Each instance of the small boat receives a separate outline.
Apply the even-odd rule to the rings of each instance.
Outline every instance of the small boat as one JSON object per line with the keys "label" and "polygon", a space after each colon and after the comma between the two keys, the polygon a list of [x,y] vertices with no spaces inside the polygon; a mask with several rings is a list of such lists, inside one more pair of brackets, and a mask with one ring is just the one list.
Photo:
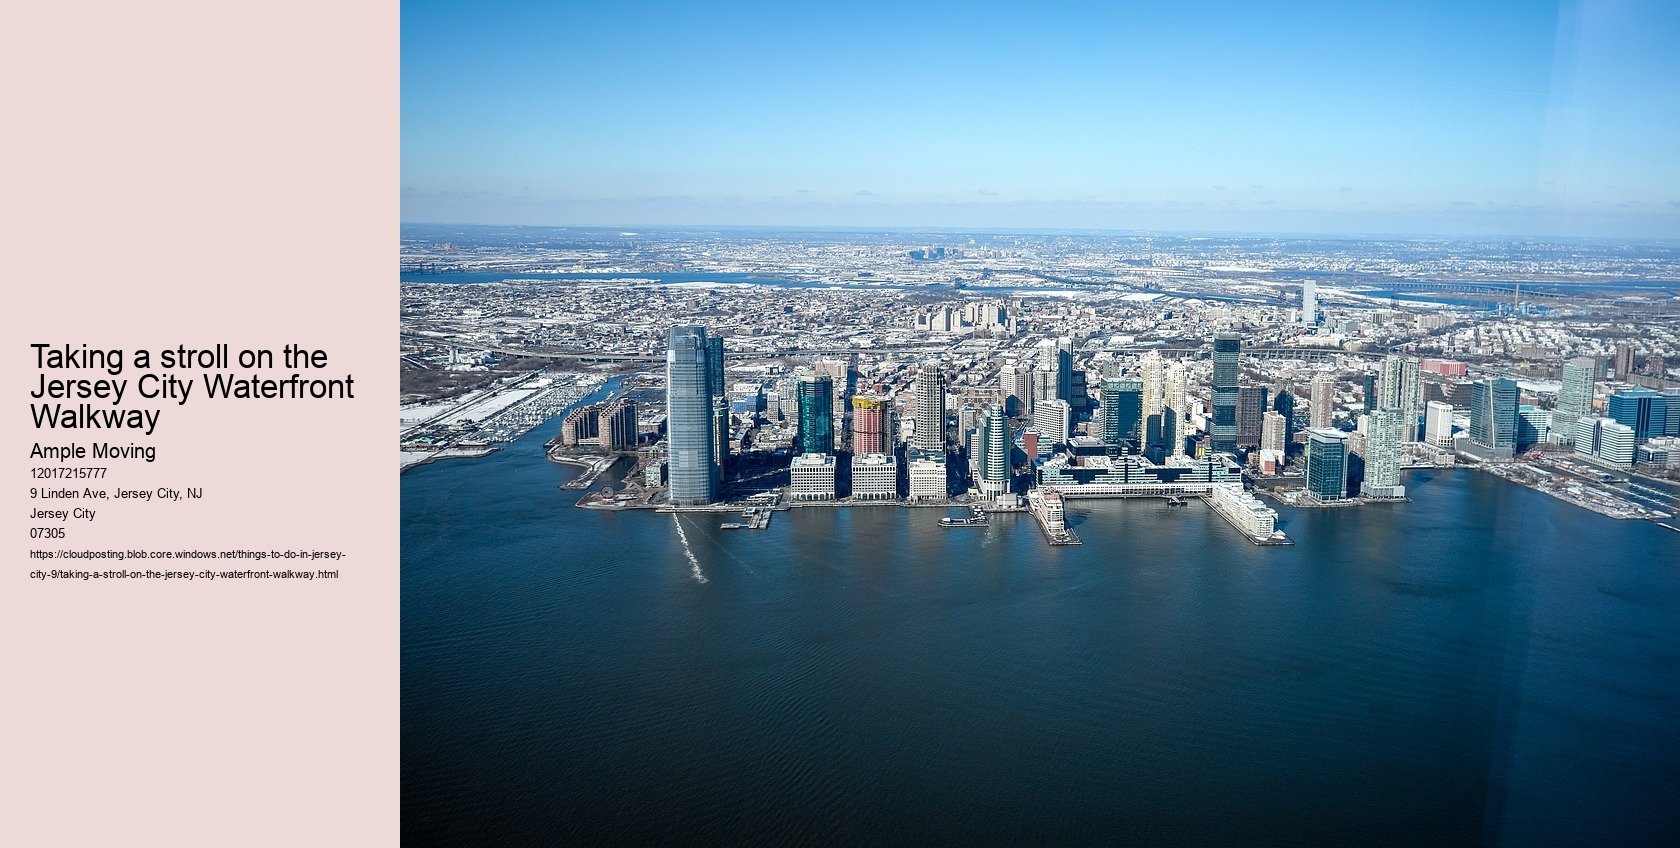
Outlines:
{"label": "small boat", "polygon": [[974,516],[976,517],[964,518],[945,517],[940,520],[941,527],[962,527],[985,526],[988,522],[984,515]]}

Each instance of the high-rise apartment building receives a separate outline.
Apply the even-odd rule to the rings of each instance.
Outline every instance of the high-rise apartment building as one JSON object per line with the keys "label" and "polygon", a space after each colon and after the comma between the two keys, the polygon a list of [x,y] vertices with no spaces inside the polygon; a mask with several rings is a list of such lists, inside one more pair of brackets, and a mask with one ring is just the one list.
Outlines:
{"label": "high-rise apartment building", "polygon": [[1072,423],[1072,414],[1070,405],[1064,400],[1052,398],[1035,407],[1032,420],[1034,430],[1039,433],[1040,437],[1051,444],[1065,442],[1071,433]]}
{"label": "high-rise apartment building", "polygon": [[1378,383],[1376,408],[1390,408],[1402,410],[1403,420],[1411,423],[1402,425],[1402,441],[1416,441],[1418,419],[1423,411],[1423,391],[1420,362],[1414,357],[1398,355],[1388,355],[1381,364]]}
{"label": "high-rise apartment building", "polygon": [[1241,446],[1259,446],[1263,433],[1264,416],[1268,411],[1268,388],[1261,386],[1245,386],[1239,388],[1237,400],[1237,444]]}
{"label": "high-rise apartment building", "polygon": [[1316,284],[1309,280],[1302,284],[1302,302],[1301,325],[1307,327],[1314,327],[1317,323],[1317,309]]}
{"label": "high-rise apartment building", "polygon": [[1188,394],[1189,380],[1187,368],[1180,362],[1175,361],[1166,368],[1162,421],[1162,437],[1170,455],[1181,456],[1185,453],[1183,425],[1188,413]]}
{"label": "high-rise apartment building", "polygon": [[1377,373],[1368,371],[1361,375],[1362,379],[1362,387],[1363,413],[1368,416],[1377,409]]}
{"label": "high-rise apartment building", "polygon": [[1319,429],[1329,428],[1333,420],[1334,379],[1329,375],[1321,374],[1314,377],[1311,384],[1310,424],[1312,428]]}
{"label": "high-rise apartment building", "polygon": [[922,365],[915,382],[915,427],[912,444],[923,451],[943,453],[946,445],[945,432],[946,409],[945,380],[936,363],[929,362]]}
{"label": "high-rise apartment building", "polygon": [[1274,411],[1268,411],[1262,415],[1262,431],[1259,443],[1260,448],[1264,450],[1286,451],[1288,427],[1287,421],[1282,414]]}
{"label": "high-rise apartment building", "polygon": [[1562,378],[1552,422],[1554,428],[1568,427],[1572,432],[1574,420],[1593,415],[1594,388],[1599,366],[1599,361],[1591,357],[1576,357],[1562,366]]}
{"label": "high-rise apartment building", "polygon": [[1210,426],[1210,450],[1216,452],[1235,453],[1237,446],[1238,384],[1241,337],[1235,333],[1216,333],[1213,342],[1212,420]]}
{"label": "high-rise apartment building", "polygon": [[1023,364],[1013,363],[1002,366],[999,371],[999,401],[1005,405],[1007,413],[1014,415],[1030,415],[1033,400],[1031,368]]}
{"label": "high-rise apartment building", "polygon": [[[714,451],[715,428],[713,387],[714,379],[713,357],[721,359],[722,347],[712,343],[704,326],[674,326],[669,331],[667,357],[667,421],[669,500],[676,505],[710,504],[719,493],[719,470]],[[716,374],[715,385],[722,388],[721,374]]]}
{"label": "high-rise apartment building", "polygon": [[1616,380],[1626,382],[1633,372],[1634,360],[1634,350],[1631,343],[1624,342],[1616,344],[1615,361]]}
{"label": "high-rise apartment building", "polygon": [[993,500],[1008,493],[1010,489],[1011,466],[1010,459],[1012,444],[1008,427],[1008,420],[1002,405],[994,404],[989,409],[977,433],[976,452],[979,457],[977,483],[982,496]]}
{"label": "high-rise apartment building", "polygon": [[1277,392],[1273,404],[1273,409],[1284,418],[1286,443],[1293,442],[1295,432],[1295,396],[1287,390],[1280,387]]}
{"label": "high-rise apartment building", "polygon": [[1378,409],[1368,417],[1369,427],[1366,437],[1365,460],[1362,495],[1379,498],[1404,498],[1404,487],[1400,485],[1401,445],[1405,413],[1397,409]]}
{"label": "high-rise apartment building", "polygon": [[878,454],[892,454],[890,414],[887,402],[880,397],[861,395],[853,398],[853,455]]}

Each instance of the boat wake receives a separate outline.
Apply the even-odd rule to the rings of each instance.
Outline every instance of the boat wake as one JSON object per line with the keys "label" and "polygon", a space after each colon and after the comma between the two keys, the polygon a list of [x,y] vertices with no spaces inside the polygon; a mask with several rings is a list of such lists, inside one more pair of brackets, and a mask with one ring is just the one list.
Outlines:
{"label": "boat wake", "polygon": [[692,577],[699,583],[703,584],[709,582],[702,572],[699,562],[693,553],[677,515],[673,514],[673,518],[683,549],[684,553],[691,565]]}

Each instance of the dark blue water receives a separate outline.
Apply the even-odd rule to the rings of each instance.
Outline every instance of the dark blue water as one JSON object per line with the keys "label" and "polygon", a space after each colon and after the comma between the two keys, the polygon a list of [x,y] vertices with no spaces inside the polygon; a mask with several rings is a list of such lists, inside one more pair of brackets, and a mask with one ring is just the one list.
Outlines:
{"label": "dark blue water", "polygon": [[[1005,516],[986,529],[940,529],[940,510],[810,508],[777,514],[767,532],[717,530],[731,516],[585,512],[558,484],[577,472],[541,458],[547,426],[491,457],[423,466],[403,476],[402,784],[404,841],[413,844],[1135,844],[1674,845],[1680,832],[1680,535],[1644,522],[1617,522],[1469,470],[1411,474],[1412,503],[1283,513],[1296,547],[1254,548],[1198,503],[1177,510],[1151,501],[1075,501],[1070,512],[1085,546],[1051,550],[1027,519]],[[696,580],[678,525],[706,582]]]}

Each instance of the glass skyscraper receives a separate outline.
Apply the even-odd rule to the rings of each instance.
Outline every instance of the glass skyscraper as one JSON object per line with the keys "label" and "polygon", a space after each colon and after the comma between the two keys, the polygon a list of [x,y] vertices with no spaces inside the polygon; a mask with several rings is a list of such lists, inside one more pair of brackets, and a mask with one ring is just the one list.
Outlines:
{"label": "glass skyscraper", "polygon": [[833,404],[834,400],[834,386],[832,378],[826,375],[806,375],[800,379],[797,385],[797,400],[798,404],[796,445],[798,454],[832,454],[835,449]]}
{"label": "glass skyscraper", "polygon": [[702,326],[675,326],[670,329],[667,356],[667,428],[669,483],[669,500],[676,505],[697,505],[711,503],[719,492],[719,469],[715,454],[714,382],[721,389],[721,366],[714,375],[713,359],[721,359],[721,338],[714,342]]}
{"label": "glass skyscraper", "polygon": [[1337,430],[1324,428],[1315,428],[1307,430],[1306,468],[1306,488],[1309,495],[1319,501],[1341,500],[1347,498],[1347,434]]}
{"label": "glass skyscraper", "polygon": [[1219,333],[1214,336],[1213,349],[1213,376],[1212,405],[1213,417],[1210,426],[1210,449],[1215,452],[1235,453],[1237,437],[1237,414],[1239,361],[1241,346],[1241,337],[1234,333]]}
{"label": "glass skyscraper", "polygon": [[989,408],[977,434],[976,449],[978,456],[978,484],[983,497],[994,498],[1009,492],[1011,471],[1010,454],[1013,447],[1004,408],[998,403]]}
{"label": "glass skyscraper", "polygon": [[1516,441],[1519,392],[1516,382],[1507,378],[1488,378],[1472,384],[1472,394],[1470,424],[1470,436],[1472,441],[1485,448],[1514,448]]}
{"label": "glass skyscraper", "polygon": [[1126,452],[1123,443],[1129,442],[1136,446],[1140,439],[1143,383],[1139,380],[1121,377],[1110,377],[1103,380],[1102,402],[1103,438],[1111,457]]}

